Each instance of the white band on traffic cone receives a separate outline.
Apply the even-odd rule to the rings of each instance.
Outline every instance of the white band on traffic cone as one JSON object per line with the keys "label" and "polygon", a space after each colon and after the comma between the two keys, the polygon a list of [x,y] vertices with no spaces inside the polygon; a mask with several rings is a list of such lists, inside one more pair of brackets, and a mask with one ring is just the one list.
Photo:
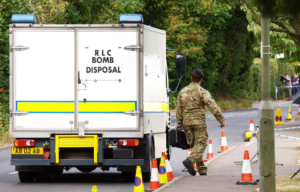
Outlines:
{"label": "white band on traffic cone", "polygon": [[245,174],[251,173],[252,175],[251,166],[250,160],[243,160],[242,174],[243,173],[247,173]]}
{"label": "white band on traffic cone", "polygon": [[227,145],[227,141],[226,137],[222,137],[222,142],[221,146],[229,146]]}
{"label": "white band on traffic cone", "polygon": [[212,144],[212,139],[209,139],[209,146],[207,156],[205,160],[203,161],[206,162],[211,159],[213,159],[213,155]]}
{"label": "white band on traffic cone", "polygon": [[255,131],[254,126],[253,119],[250,120],[249,132],[251,132]]}

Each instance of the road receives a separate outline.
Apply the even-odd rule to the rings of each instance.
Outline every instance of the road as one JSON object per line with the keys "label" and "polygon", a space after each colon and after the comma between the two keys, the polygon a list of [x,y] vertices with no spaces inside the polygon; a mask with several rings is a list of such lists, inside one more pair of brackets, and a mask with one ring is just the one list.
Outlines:
{"label": "road", "polygon": [[[116,169],[112,169],[108,172],[102,172],[99,168],[91,173],[87,174],[79,172],[76,168],[72,168],[69,172],[64,171],[63,176],[52,176],[50,183],[19,183],[18,175],[15,171],[13,166],[10,166],[10,147],[0,148],[0,191],[8,191],[19,192],[23,191],[58,192],[63,192],[67,191],[78,192],[91,191],[92,186],[95,185],[98,187],[98,191],[117,192],[121,191],[125,192],[133,190],[133,182],[123,182],[121,175]],[[223,112],[226,119],[227,125],[224,129],[226,132],[228,144],[229,148],[238,145],[244,144],[242,134],[244,131],[249,129],[250,118],[254,118],[254,124],[258,123],[258,116],[257,109],[251,109],[247,110],[241,110],[229,112]],[[212,114],[207,114],[207,121],[209,138],[213,140],[213,152],[215,156],[220,149],[221,141],[221,134],[222,130],[219,126],[219,124],[213,116]],[[172,148],[171,160],[170,161],[175,176],[187,176],[189,173],[182,172],[183,166],[181,162],[187,157],[188,151],[176,148]],[[286,119],[288,112],[288,105],[284,106],[281,106],[283,118]],[[293,116],[297,115],[298,111],[298,105],[292,105]],[[172,116],[172,126],[176,126],[176,120],[175,116]],[[149,187],[149,183],[144,183],[146,189]],[[206,151],[204,155],[206,159]],[[209,173],[209,166],[208,168],[208,175]]]}

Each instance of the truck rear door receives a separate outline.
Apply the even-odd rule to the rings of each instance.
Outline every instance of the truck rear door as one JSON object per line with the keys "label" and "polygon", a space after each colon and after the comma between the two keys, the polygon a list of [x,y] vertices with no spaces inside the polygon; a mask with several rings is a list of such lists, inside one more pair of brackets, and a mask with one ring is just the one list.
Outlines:
{"label": "truck rear door", "polygon": [[[40,132],[52,130],[52,132],[58,132],[62,130],[70,132],[73,129],[74,113],[74,31],[65,29],[55,30],[50,29],[16,28],[12,30],[11,41],[11,52],[10,56],[11,64],[11,74],[10,79],[11,83],[10,92],[10,101],[11,111],[15,114],[10,118],[12,131],[16,133],[23,132],[22,134],[15,134],[14,137],[26,137],[25,132],[34,130]],[[29,114],[23,116],[20,111],[28,112]],[[40,136],[35,133],[30,136]]]}
{"label": "truck rear door", "polygon": [[[140,50],[127,50],[129,45],[135,47],[139,45],[139,32],[133,29],[129,30],[125,29],[95,29],[89,30],[79,29],[77,33],[78,43],[78,84],[78,123],[84,124],[86,132],[105,132],[111,132],[110,136],[114,136],[118,137],[122,136],[127,137],[121,132],[142,132],[140,114],[141,110],[140,99],[142,93],[140,72],[139,65]],[[138,136],[135,134],[131,134],[131,137]]]}

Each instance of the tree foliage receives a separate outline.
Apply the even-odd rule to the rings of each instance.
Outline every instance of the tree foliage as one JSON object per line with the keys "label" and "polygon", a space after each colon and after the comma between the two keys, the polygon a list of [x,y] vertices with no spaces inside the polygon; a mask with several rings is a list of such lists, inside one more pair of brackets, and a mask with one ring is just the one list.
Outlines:
{"label": "tree foliage", "polygon": [[[1,94],[2,100],[8,101],[9,78],[9,29],[10,19],[12,14],[35,14],[38,23],[47,24],[102,24],[117,23],[119,15],[123,13],[129,14],[134,13],[141,13],[144,18],[145,24],[165,30],[167,34],[167,47],[180,49],[187,57],[187,73],[183,78],[180,88],[184,87],[190,83],[190,75],[195,68],[201,69],[204,73],[205,77],[202,86],[218,97],[251,98],[255,98],[259,96],[254,88],[255,84],[252,80],[252,67],[254,56],[258,57],[259,35],[259,26],[255,24],[257,20],[251,9],[245,3],[241,4],[239,0],[188,0],[176,1],[154,0],[37,0],[3,0],[0,4],[0,87],[4,87],[4,92]],[[288,33],[274,33],[272,38],[277,39],[275,48],[280,51],[288,47],[294,51],[298,51],[298,48]],[[170,83],[170,88],[175,89],[179,79],[175,72],[175,66],[174,59],[177,51],[167,52],[167,58]],[[259,18],[260,16],[256,7],[253,7]],[[289,22],[281,20],[284,23]],[[176,98],[176,95],[171,98]]]}
{"label": "tree foliage", "polygon": [[274,25],[271,25],[270,30],[276,32],[284,33],[288,35],[299,47],[300,45],[300,0],[292,0],[288,1],[284,0],[244,0],[244,2],[247,7],[253,15],[254,20],[253,21],[259,25],[261,25],[261,11],[267,14],[271,17],[270,22]]}

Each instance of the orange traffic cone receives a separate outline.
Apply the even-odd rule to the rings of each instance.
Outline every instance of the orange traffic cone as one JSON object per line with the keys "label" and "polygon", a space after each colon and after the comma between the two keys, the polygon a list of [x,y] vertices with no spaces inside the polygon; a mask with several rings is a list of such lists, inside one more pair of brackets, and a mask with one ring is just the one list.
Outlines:
{"label": "orange traffic cone", "polygon": [[158,160],[154,159],[153,158],[152,163],[151,178],[150,183],[149,190],[155,190],[159,188],[160,186],[158,171],[157,161]]}
{"label": "orange traffic cone", "polygon": [[210,160],[213,159],[214,155],[213,157],[212,143],[212,139],[209,139],[209,146],[207,156],[207,158],[203,161],[206,162]]}
{"label": "orange traffic cone", "polygon": [[[197,172],[198,171],[196,167],[196,163],[194,163],[194,170]],[[189,149],[188,152],[188,158],[191,152],[191,149]],[[183,172],[187,172],[187,168],[186,168],[181,171]]]}
{"label": "orange traffic cone", "polygon": [[228,150],[227,142],[226,135],[225,131],[223,129],[222,134],[221,147],[221,151],[219,152],[223,152]]}
{"label": "orange traffic cone", "polygon": [[168,181],[170,181],[174,179],[175,177],[171,167],[170,162],[169,162],[167,157],[165,153],[166,152],[162,152],[162,154],[165,158],[165,160],[167,172]]}
{"label": "orange traffic cone", "polygon": [[296,116],[300,116],[300,104],[298,107],[298,115]]}
{"label": "orange traffic cone", "polygon": [[249,132],[251,132],[255,131],[254,126],[253,119],[250,120]]}
{"label": "orange traffic cone", "polygon": [[242,170],[241,181],[237,181],[236,185],[255,185],[258,184],[254,181],[253,180],[251,168],[250,157],[249,159],[249,154],[248,150],[245,150],[244,155],[243,165]]}

